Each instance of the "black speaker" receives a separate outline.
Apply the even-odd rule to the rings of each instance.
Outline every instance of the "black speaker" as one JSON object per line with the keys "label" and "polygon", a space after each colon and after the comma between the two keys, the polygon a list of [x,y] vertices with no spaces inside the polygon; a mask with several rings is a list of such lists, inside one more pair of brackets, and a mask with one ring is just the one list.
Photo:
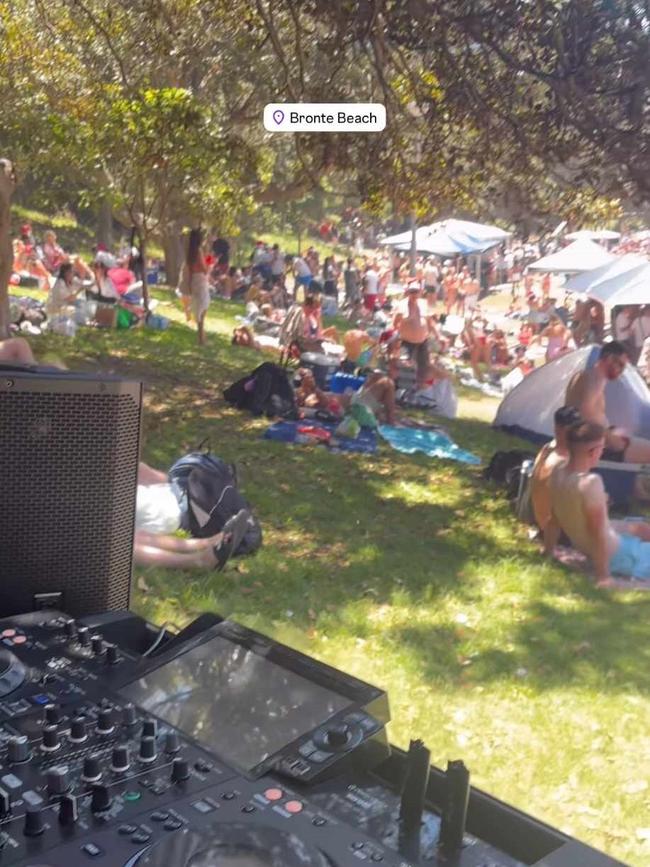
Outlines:
{"label": "black speaker", "polygon": [[0,477],[0,616],[27,612],[39,607],[55,607],[74,615],[129,608],[143,385],[112,377],[42,368],[13,368],[0,366],[0,451],[2,466]]}

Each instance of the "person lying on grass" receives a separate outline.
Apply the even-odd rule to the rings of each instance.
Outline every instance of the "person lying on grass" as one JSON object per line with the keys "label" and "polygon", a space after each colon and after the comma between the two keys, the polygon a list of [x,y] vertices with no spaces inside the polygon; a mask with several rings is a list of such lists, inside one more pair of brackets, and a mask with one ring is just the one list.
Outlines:
{"label": "person lying on grass", "polygon": [[187,499],[178,487],[170,483],[168,475],[141,462],[139,466],[134,543],[135,562],[141,565],[180,569],[213,569],[222,570],[230,557],[238,548],[247,530],[250,513],[244,508],[227,521],[221,532],[209,538],[191,539],[182,538],[172,535],[185,526],[184,516],[187,509]]}
{"label": "person lying on grass", "polygon": [[609,521],[606,492],[601,477],[591,471],[599,461],[605,447],[606,431],[603,426],[592,422],[582,422],[568,429],[568,460],[553,470],[550,483],[551,501],[551,518],[545,530],[545,552],[552,555],[561,529],[575,548],[588,557],[593,565],[597,587],[630,588],[630,582],[616,581],[612,576],[632,577],[645,582],[644,589],[650,589],[650,523]]}

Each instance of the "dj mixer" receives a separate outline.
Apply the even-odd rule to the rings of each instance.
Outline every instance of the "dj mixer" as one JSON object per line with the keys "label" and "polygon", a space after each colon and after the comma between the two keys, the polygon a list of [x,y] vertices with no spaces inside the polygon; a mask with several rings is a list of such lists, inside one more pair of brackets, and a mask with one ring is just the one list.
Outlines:
{"label": "dj mixer", "polygon": [[[0,867],[330,867],[444,865],[451,867],[610,867],[618,862],[471,788],[463,762],[452,762],[445,773],[429,766],[429,751],[417,741],[406,754],[391,748],[387,738],[388,698],[382,690],[329,667],[234,622],[215,617],[211,625],[173,637],[132,615],[106,615],[75,620],[55,612],[23,615],[0,621]],[[149,652],[136,647],[132,637],[145,631]]]}

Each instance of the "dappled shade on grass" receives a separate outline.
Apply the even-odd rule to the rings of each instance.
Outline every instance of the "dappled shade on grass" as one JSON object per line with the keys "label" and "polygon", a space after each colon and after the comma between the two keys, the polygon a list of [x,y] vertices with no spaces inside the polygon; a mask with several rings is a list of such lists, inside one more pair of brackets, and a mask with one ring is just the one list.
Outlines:
{"label": "dappled shade on grass", "polygon": [[[396,453],[382,443],[376,455],[331,454],[324,448],[294,448],[261,439],[268,422],[232,410],[222,401],[221,390],[260,362],[258,353],[229,344],[237,306],[215,301],[210,309],[208,345],[200,349],[176,305],[164,304],[159,311],[175,319],[168,332],[80,330],[74,342],[54,335],[33,340],[36,354],[60,357],[71,367],[96,368],[142,379],[145,384],[144,459],[162,468],[207,438],[214,452],[239,466],[245,495],[252,501],[265,530],[265,545],[254,557],[232,561],[224,573],[138,570],[133,602],[137,610],[155,620],[182,623],[206,609],[229,615],[389,690],[392,709],[391,739],[403,746],[411,736],[424,738],[437,765],[462,755],[480,786],[637,866],[650,863],[650,851],[639,830],[647,826],[650,770],[650,597],[639,594],[614,595],[597,589],[583,576],[544,561],[500,494],[481,479],[480,469]],[[466,401],[466,418],[441,422],[458,444],[487,460],[495,450],[519,445],[481,420],[484,403]]]}

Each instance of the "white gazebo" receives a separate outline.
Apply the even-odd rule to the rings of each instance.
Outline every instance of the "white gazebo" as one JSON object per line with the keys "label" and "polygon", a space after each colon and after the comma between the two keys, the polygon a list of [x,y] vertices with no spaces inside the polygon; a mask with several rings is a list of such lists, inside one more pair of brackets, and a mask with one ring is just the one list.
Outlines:
{"label": "white gazebo", "polygon": [[620,239],[620,233],[612,230],[602,229],[591,230],[589,229],[583,229],[568,234],[565,236],[568,241],[582,240],[603,241],[614,241]]}
{"label": "white gazebo", "polygon": [[636,284],[638,276],[643,273],[647,274],[650,264],[646,258],[638,255],[626,254],[615,258],[601,266],[574,276],[566,283],[566,289],[573,292],[583,294],[601,301],[612,295],[616,294],[623,286]]}
{"label": "white gazebo", "polygon": [[[415,245],[417,250],[440,256],[467,255],[481,253],[506,240],[512,234],[495,226],[454,219],[449,219],[418,228],[415,232]],[[412,241],[412,230],[407,231],[381,239],[380,243],[403,250],[410,250]]]}
{"label": "white gazebo", "polygon": [[540,272],[574,274],[592,270],[611,261],[616,257],[598,244],[588,239],[584,239],[575,241],[558,251],[542,258],[528,266],[530,270]]}

